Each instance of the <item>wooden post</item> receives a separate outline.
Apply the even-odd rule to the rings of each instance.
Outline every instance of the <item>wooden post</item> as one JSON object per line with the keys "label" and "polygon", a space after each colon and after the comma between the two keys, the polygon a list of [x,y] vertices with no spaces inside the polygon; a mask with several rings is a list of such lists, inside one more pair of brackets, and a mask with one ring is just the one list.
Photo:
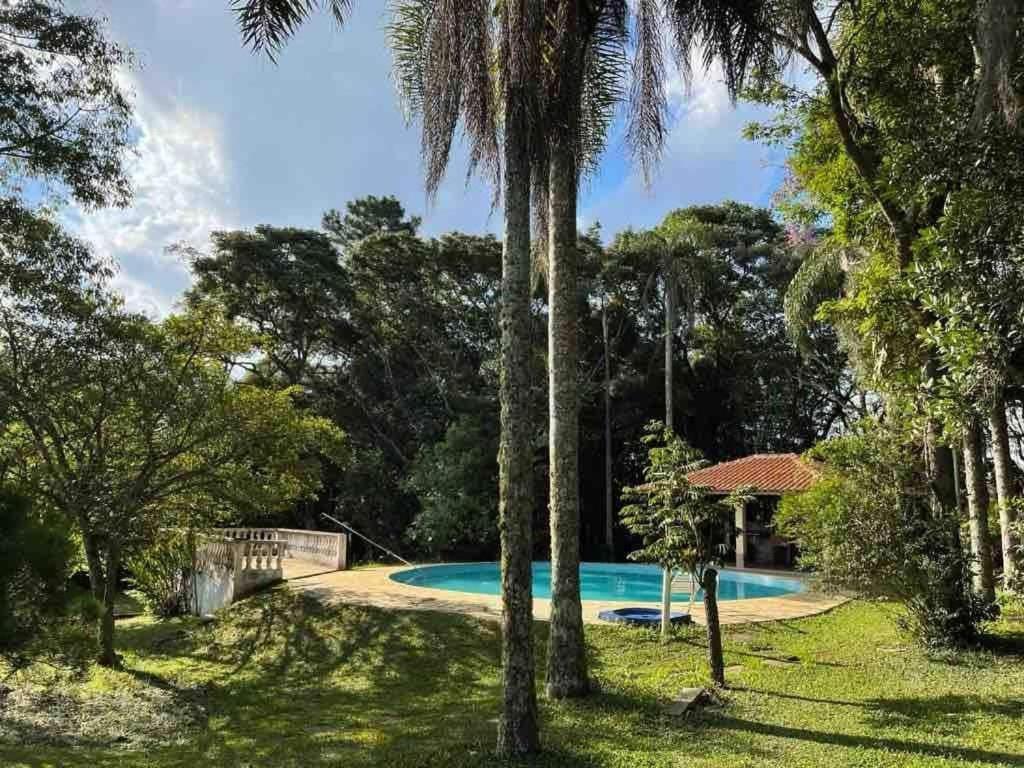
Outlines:
{"label": "wooden post", "polygon": [[746,567],[746,543],[747,513],[746,502],[737,506],[735,512],[735,526],[737,530],[735,540],[736,567],[741,569]]}

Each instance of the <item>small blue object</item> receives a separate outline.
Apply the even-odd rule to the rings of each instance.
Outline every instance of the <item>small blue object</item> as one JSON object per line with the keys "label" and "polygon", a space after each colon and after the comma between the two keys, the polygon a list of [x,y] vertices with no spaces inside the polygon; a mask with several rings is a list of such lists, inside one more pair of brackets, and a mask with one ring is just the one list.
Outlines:
{"label": "small blue object", "polygon": [[[601,620],[635,626],[660,626],[662,613],[659,609],[636,607],[619,608],[600,611],[598,616]],[[670,612],[669,619],[672,625],[691,624],[691,617],[688,613],[678,612]]]}

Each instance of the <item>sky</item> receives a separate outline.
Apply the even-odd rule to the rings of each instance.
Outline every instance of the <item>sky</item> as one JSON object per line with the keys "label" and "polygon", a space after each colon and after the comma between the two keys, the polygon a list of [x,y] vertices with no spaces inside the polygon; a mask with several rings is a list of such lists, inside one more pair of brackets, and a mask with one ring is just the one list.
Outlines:
{"label": "sky", "polygon": [[[412,214],[423,216],[423,233],[433,235],[454,230],[500,233],[501,214],[484,182],[466,179],[465,152],[457,152],[437,198],[429,204],[424,193],[418,129],[405,123],[390,75],[390,57],[385,43],[386,3],[357,3],[345,29],[338,29],[326,15],[313,18],[273,64],[243,47],[227,0],[79,0],[80,10],[107,18],[111,38],[135,51],[139,65],[123,77],[134,99],[137,143],[129,164],[135,200],[129,209],[67,212],[68,224],[119,265],[116,284],[131,308],[159,317],[171,311],[189,284],[188,266],[166,249],[177,242],[205,248],[212,230],[251,228],[260,224],[316,228],[324,211],[364,195],[396,195]],[[597,176],[583,181],[578,215],[581,229],[599,221],[606,239],[622,228],[654,226],[670,209],[729,199],[765,205],[782,177],[780,153],[744,140],[739,133],[748,121],[765,118],[764,111],[751,105],[731,105],[717,72],[697,72],[688,89],[677,76],[667,84],[674,122],[656,178],[645,188],[618,130],[611,141]]]}

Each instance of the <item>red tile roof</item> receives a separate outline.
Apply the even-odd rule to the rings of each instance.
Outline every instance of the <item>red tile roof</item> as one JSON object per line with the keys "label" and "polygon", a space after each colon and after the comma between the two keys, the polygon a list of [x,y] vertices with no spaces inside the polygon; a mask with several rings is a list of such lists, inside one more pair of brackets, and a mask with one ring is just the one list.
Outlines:
{"label": "red tile roof", "polygon": [[716,492],[727,493],[744,486],[753,487],[758,494],[777,495],[788,492],[807,490],[815,481],[817,473],[812,466],[801,460],[797,454],[759,454],[721,463],[698,470],[687,476],[692,484],[707,487]]}

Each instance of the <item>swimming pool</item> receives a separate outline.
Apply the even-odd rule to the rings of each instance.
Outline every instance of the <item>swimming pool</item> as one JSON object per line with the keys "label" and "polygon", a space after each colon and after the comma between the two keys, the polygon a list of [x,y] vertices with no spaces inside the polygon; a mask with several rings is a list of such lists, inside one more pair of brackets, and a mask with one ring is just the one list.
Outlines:
{"label": "swimming pool", "polygon": [[[660,568],[654,565],[631,563],[581,563],[581,599],[624,602],[660,602],[662,577]],[[390,578],[398,582],[412,586],[487,595],[500,595],[500,570],[497,562],[484,562],[422,566],[394,573]],[[799,578],[754,573],[732,570],[721,570],[719,580],[719,599],[725,601],[780,596],[804,591],[805,586]],[[533,562],[533,595],[537,598],[550,598],[550,562]],[[673,600],[689,600],[688,577],[676,579]],[[695,599],[701,600],[704,594],[698,589]]]}

